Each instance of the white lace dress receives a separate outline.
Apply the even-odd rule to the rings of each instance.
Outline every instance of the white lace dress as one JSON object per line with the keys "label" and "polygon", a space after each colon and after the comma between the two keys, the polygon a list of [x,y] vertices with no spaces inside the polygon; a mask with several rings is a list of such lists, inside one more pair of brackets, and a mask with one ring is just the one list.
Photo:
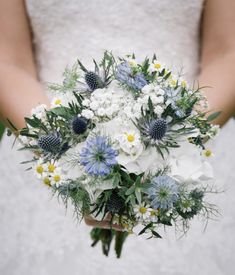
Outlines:
{"label": "white lace dress", "polygon": [[[222,209],[222,216],[218,222],[211,222],[204,234],[203,227],[199,221],[194,221],[186,239],[176,240],[173,230],[168,230],[163,240],[146,240],[130,236],[124,248],[122,259],[117,261],[113,252],[108,259],[101,254],[100,247],[94,249],[90,248],[89,228],[84,225],[79,226],[74,222],[70,210],[66,215],[63,205],[59,205],[56,198],[51,199],[48,189],[37,182],[32,175],[18,163],[26,157],[11,148],[12,140],[5,137],[0,146],[0,275],[38,275],[117,274],[143,274],[174,275],[194,274],[209,275],[234,275],[235,245],[235,195],[234,150],[235,123],[231,120],[223,130],[216,143],[212,146],[216,156],[213,160],[218,186],[225,186],[227,193],[217,196],[215,201]],[[203,0],[114,0],[27,0],[26,4],[34,35],[35,52],[40,78],[43,83],[61,81],[61,74],[65,66],[73,63],[78,56],[87,65],[91,64],[91,57],[99,58],[105,48],[111,50],[116,54],[134,53],[141,58],[156,52],[162,61],[179,69],[183,66],[188,80],[196,78],[198,70],[199,42],[199,31],[200,19],[203,7]]]}

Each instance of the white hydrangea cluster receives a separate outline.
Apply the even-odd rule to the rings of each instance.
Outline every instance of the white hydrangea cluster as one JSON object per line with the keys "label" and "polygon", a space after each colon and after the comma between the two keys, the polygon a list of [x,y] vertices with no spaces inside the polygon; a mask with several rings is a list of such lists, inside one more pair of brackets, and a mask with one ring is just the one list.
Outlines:
{"label": "white hydrangea cluster", "polygon": [[81,115],[86,118],[88,119],[92,119],[93,118],[99,121],[103,121],[107,119],[109,120],[117,116],[119,112],[123,107],[127,105],[127,102],[131,97],[128,93],[123,90],[119,90],[117,86],[115,90],[113,86],[110,86],[112,87],[102,89],[98,89],[94,91],[91,95],[89,99],[88,98],[84,99],[83,104],[83,105],[87,107],[87,109],[83,110]]}
{"label": "white hydrangea cluster", "polygon": [[45,120],[46,118],[46,113],[45,111],[47,107],[45,104],[42,104],[37,106],[31,110],[31,115],[36,117],[41,120]]}
{"label": "white hydrangea cluster", "polygon": [[149,98],[150,98],[152,102],[154,107],[154,113],[155,111],[156,115],[161,116],[166,106],[165,105],[165,100],[164,98],[165,92],[160,86],[152,84],[148,84],[150,85],[146,85],[142,90],[142,93],[140,98],[136,101],[141,105],[142,105],[144,109],[147,108]]}

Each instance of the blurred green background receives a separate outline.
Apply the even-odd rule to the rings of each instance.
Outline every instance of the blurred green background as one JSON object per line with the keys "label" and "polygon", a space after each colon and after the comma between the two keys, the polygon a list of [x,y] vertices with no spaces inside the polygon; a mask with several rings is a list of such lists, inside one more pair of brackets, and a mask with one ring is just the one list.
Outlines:
{"label": "blurred green background", "polygon": [[5,128],[1,122],[0,123],[0,141],[1,141],[3,134],[5,130]]}

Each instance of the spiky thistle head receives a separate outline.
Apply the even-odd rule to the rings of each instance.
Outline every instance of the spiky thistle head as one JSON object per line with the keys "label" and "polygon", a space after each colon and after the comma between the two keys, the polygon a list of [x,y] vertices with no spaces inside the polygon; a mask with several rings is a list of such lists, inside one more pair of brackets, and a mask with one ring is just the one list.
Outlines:
{"label": "spiky thistle head", "polygon": [[74,133],[80,135],[78,134],[82,134],[86,132],[87,128],[87,120],[85,118],[81,117],[75,117],[72,121],[72,129]]}
{"label": "spiky thistle head", "polygon": [[167,124],[166,120],[162,118],[157,118],[159,119],[152,120],[149,125],[149,135],[152,139],[157,140],[162,140],[164,137],[167,131]]}
{"label": "spiky thistle head", "polygon": [[93,60],[95,67],[94,71],[90,71],[82,64],[80,60],[78,60],[78,64],[81,70],[85,73],[84,77],[85,83],[88,88],[87,90],[91,92],[92,92],[97,89],[107,87],[111,82],[112,77],[113,73],[112,70],[111,70],[115,61],[113,56],[112,54],[105,51],[102,59],[100,63],[98,63],[94,60]]}
{"label": "spiky thistle head", "polygon": [[59,137],[60,136],[58,136],[54,134],[47,134],[49,135],[44,135],[40,137],[39,136],[38,142],[38,146],[44,151],[48,153],[55,153],[59,150],[61,145],[61,141]]}
{"label": "spiky thistle head", "polygon": [[105,85],[101,78],[97,73],[90,71],[89,71],[85,73],[85,81],[91,91],[93,91],[99,88],[103,88]]}
{"label": "spiky thistle head", "polygon": [[108,211],[113,214],[117,214],[121,212],[120,211],[124,208],[125,204],[125,200],[119,195],[118,194],[116,191],[113,191],[107,202],[106,207],[107,211]]}

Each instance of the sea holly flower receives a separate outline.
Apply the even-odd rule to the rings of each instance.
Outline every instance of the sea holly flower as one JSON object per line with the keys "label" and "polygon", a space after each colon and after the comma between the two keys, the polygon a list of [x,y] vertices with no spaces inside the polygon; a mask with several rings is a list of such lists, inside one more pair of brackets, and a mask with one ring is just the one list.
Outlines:
{"label": "sea holly flower", "polygon": [[168,209],[172,208],[178,197],[178,187],[176,181],[172,178],[166,175],[162,176],[160,176],[153,178],[149,188],[147,189],[147,193],[151,202],[151,206],[155,209]]}
{"label": "sea holly flower", "polygon": [[112,166],[114,166],[117,162],[116,157],[119,153],[111,147],[107,138],[108,137],[100,136],[96,136],[96,137],[89,139],[86,144],[82,149],[82,150],[80,154],[80,164],[84,166],[87,173],[91,175],[98,176],[104,176],[110,174]]}

